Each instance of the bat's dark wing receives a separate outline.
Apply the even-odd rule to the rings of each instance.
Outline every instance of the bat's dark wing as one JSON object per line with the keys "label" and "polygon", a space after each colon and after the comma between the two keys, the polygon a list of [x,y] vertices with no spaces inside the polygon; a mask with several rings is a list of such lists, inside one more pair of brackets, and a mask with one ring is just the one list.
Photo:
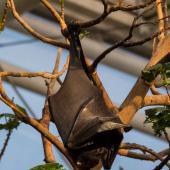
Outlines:
{"label": "bat's dark wing", "polygon": [[[70,32],[70,62],[67,74],[60,90],[55,94],[49,97],[49,104],[52,115],[59,132],[64,143],[67,148],[77,153],[78,151],[85,152],[91,150],[97,149],[101,147],[111,148],[115,146],[114,141],[118,140],[118,145],[119,145],[123,137],[122,133],[120,132],[120,128],[125,127],[121,122],[117,115],[108,109],[104,102],[103,98],[102,93],[92,82],[89,77],[87,68],[85,64],[83,52],[81,46],[78,35],[74,29],[73,32]],[[118,139],[115,140],[115,133]]]}

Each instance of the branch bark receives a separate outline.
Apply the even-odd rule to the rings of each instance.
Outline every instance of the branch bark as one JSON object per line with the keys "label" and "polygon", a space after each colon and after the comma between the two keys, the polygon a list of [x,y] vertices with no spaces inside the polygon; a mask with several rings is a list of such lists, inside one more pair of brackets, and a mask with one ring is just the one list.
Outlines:
{"label": "branch bark", "polygon": [[0,77],[12,76],[13,77],[25,77],[29,78],[36,77],[40,77],[48,79],[55,79],[59,77],[67,70],[68,66],[68,61],[64,66],[62,70],[54,74],[53,74],[46,72],[5,72],[7,71],[0,72]]}
{"label": "branch bark", "polygon": [[119,2],[115,3],[105,2],[107,1],[103,0],[102,1],[104,8],[104,10],[102,14],[98,17],[89,21],[85,22],[79,22],[80,27],[83,28],[87,28],[98,24],[102,22],[107,16],[113,12],[120,10],[125,11],[131,11],[141,9],[147,7],[156,1],[157,0],[151,0],[147,2],[139,4],[140,5],[136,5],[130,4],[126,2],[127,3],[122,3],[120,4]]}
{"label": "branch bark", "polygon": [[46,6],[47,8],[51,13],[53,17],[57,20],[57,23],[58,21],[61,27],[61,30],[65,30],[67,27],[66,23],[65,22],[62,17],[62,16],[59,15],[59,14],[55,9],[49,2],[48,0],[39,0],[44,4],[45,8]]}
{"label": "branch bark", "polygon": [[[120,111],[118,114],[123,122],[126,124],[130,123],[136,113],[138,109],[140,109],[143,103],[145,97],[149,89],[149,87],[140,76],[137,81],[136,83],[120,107]],[[150,67],[156,64],[162,60],[170,51],[169,42],[170,44],[170,37],[166,37],[166,38],[162,40],[158,43],[156,51],[153,54],[149,62],[146,67]]]}
{"label": "branch bark", "polygon": [[[51,80],[47,86],[47,93],[45,101],[42,115],[41,124],[49,130],[49,127],[51,119],[51,115],[49,110],[48,99],[48,98],[51,94],[52,89],[56,82],[56,79],[51,79]],[[52,143],[45,137],[42,134],[43,149],[44,147],[45,162],[48,163],[55,162],[55,157],[53,153],[52,147]],[[55,64],[52,74],[57,74],[58,72],[59,64],[62,50],[60,47],[58,50],[58,53]]]}
{"label": "branch bark", "polygon": [[161,95],[149,95],[144,98],[143,102],[142,107],[148,106],[161,105],[165,105],[169,106],[170,104],[170,99],[168,95],[163,95],[159,94]]}
{"label": "branch bark", "polygon": [[70,47],[67,44],[63,43],[51,38],[46,37],[33,29],[33,28],[30,27],[29,24],[26,23],[20,16],[16,9],[15,5],[14,0],[8,0],[8,3],[9,7],[12,11],[12,13],[14,17],[25,29],[26,30],[33,36],[37,38],[43,42],[47,43],[60,47],[67,49]]}

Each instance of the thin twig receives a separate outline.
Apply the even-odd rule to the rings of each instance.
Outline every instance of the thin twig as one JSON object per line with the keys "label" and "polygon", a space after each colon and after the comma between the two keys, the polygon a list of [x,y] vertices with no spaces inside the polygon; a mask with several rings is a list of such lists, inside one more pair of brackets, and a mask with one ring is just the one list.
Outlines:
{"label": "thin twig", "polygon": [[162,34],[162,32],[166,32],[165,31],[170,29],[170,26],[169,26],[164,29],[160,31],[156,32],[153,34],[152,35],[152,36],[144,38],[145,39],[133,42],[124,42],[122,46],[125,47],[129,47],[141,45],[151,40],[152,40]]}
{"label": "thin twig", "polygon": [[[152,155],[161,161],[163,161],[163,158],[157,153],[151,149],[146,147],[146,146],[141,145],[134,143],[125,143],[121,145],[121,148],[124,149],[138,149],[145,153],[146,152]],[[167,163],[167,165],[170,169],[170,164]]]}
{"label": "thin twig", "polygon": [[164,86],[167,94],[170,100],[170,96],[169,91],[167,86]]}
{"label": "thin twig", "polygon": [[6,21],[8,9],[8,4],[6,0],[5,6],[3,11],[2,18],[0,24],[0,31],[2,31],[4,29]]}
{"label": "thin twig", "polygon": [[40,0],[43,4],[43,5],[47,7],[47,9],[51,12],[52,16],[54,16],[57,20],[59,23],[61,27],[61,30],[63,30],[67,28],[67,27],[64,21],[57,11],[55,9],[49,2],[48,0]]}
{"label": "thin twig", "polygon": [[153,83],[150,88],[151,91],[153,95],[161,95],[161,94],[155,86]]}
{"label": "thin twig", "polygon": [[[162,9],[164,17],[168,16],[168,0],[163,0],[162,8],[164,9]],[[167,27],[169,23],[169,19],[167,18],[164,22],[164,26]],[[166,33],[166,35],[167,35],[167,34]]]}
{"label": "thin twig", "polygon": [[108,4],[110,3],[103,0],[102,2],[104,6],[104,10],[102,14],[100,15],[102,16],[100,16],[95,19],[89,20],[91,21],[83,22],[79,22],[80,27],[83,28],[87,28],[98,24],[102,22],[107,16],[113,12],[120,10],[125,11],[131,11],[141,9],[147,7],[156,1],[157,0],[151,0],[145,3],[139,4],[140,5],[135,5],[124,3],[123,3],[120,5],[119,3],[115,4]]}
{"label": "thin twig", "polygon": [[163,157],[164,157],[169,154],[169,148],[164,150],[163,150],[158,153],[160,155]]}
{"label": "thin twig", "polygon": [[122,40],[119,41],[115,43],[110,47],[104,51],[95,59],[93,63],[90,67],[90,72],[94,72],[99,62],[105,58],[105,56],[115,49],[119,47],[124,45],[126,41],[132,38],[133,34],[133,30],[137,27],[136,24],[137,21],[143,14],[144,13],[149,10],[147,8],[147,10],[143,12],[137,16],[135,17],[129,30],[129,32],[127,36]]}
{"label": "thin twig", "polygon": [[60,47],[67,49],[70,47],[67,44],[57,41],[54,39],[53,39],[46,37],[38,32],[36,31],[27,24],[20,16],[16,9],[15,5],[14,0],[7,0],[9,5],[9,7],[12,11],[12,13],[14,17],[27,31],[35,37],[39,39],[44,42]]}
{"label": "thin twig", "polygon": [[[47,128],[46,128],[40,123],[36,120],[32,118],[27,115],[20,109],[19,109],[13,101],[9,99],[9,98],[5,93],[5,96],[4,94],[2,98],[0,95],[0,100],[3,102],[13,110],[14,110],[15,113],[19,120],[21,120],[21,121],[26,123],[27,124],[28,124],[38,131],[54,144],[69,161],[73,167],[74,168],[76,169],[76,166],[73,160],[72,159],[72,158],[67,150],[57,137],[50,133]],[[0,90],[2,87],[3,86],[0,86]]]}
{"label": "thin twig", "polygon": [[55,74],[53,74],[45,72],[9,72],[3,71],[5,72],[0,72],[0,77],[4,77],[8,76],[15,77],[25,77],[29,78],[36,77],[40,77],[48,79],[56,79],[56,78],[61,76],[66,70],[68,66],[68,63],[66,63],[63,68],[62,70]]}
{"label": "thin twig", "polygon": [[0,43],[0,48],[5,47],[15,46],[27,44],[37,42],[38,40],[34,38],[30,39],[16,41],[4,43]]}
{"label": "thin twig", "polygon": [[170,151],[170,139],[168,134],[166,130],[163,131],[166,139],[169,145],[169,153]]}
{"label": "thin twig", "polygon": [[106,91],[104,86],[103,85],[103,84],[100,79],[97,73],[98,72],[93,72],[92,76],[94,84],[102,91],[104,100],[108,108],[114,112],[115,113],[119,112],[118,111],[118,106],[114,103],[112,101],[107,93],[107,91]]}
{"label": "thin twig", "polygon": [[[135,159],[141,160],[150,161],[154,162],[158,160],[158,158],[151,154],[143,153],[134,152],[128,149],[119,149],[118,153],[119,155]],[[167,154],[162,154],[161,156],[161,153],[156,153],[162,157],[162,158],[168,154],[168,152],[165,153]],[[169,152],[169,149],[168,150]]]}
{"label": "thin twig", "polygon": [[[45,155],[44,161],[47,163],[51,163],[56,162],[55,159],[55,158],[52,148],[52,144],[46,137],[42,135],[42,140],[44,152],[44,157]],[[51,118],[47,101],[46,101],[43,109],[43,113],[42,118],[40,123],[46,128],[49,130],[49,126]]]}
{"label": "thin twig", "polygon": [[64,9],[64,1],[61,1],[61,17],[63,21],[65,20],[64,17],[64,12],[65,14]]}
{"label": "thin twig", "polygon": [[[56,79],[51,79],[50,83],[48,83],[47,88],[47,93],[45,101],[42,115],[41,124],[48,129],[49,129],[50,119],[51,121],[51,115],[49,110],[48,99],[48,98],[51,94],[51,92],[56,82]],[[47,138],[42,135],[42,139],[44,151],[45,159],[44,159],[46,163],[56,162],[55,161],[55,159],[52,148],[52,144]],[[62,49],[60,47],[58,50],[58,53],[55,64],[53,71],[52,75],[53,74],[56,74],[58,72],[59,64],[61,56]]]}
{"label": "thin twig", "polygon": [[[17,88],[15,84],[12,80],[13,79],[11,79],[7,77],[6,78],[6,79],[10,84],[15,92],[23,103],[28,110],[31,115],[35,118],[36,118],[36,116],[32,109],[24,98],[20,92]],[[2,66],[0,64],[0,71],[4,71]]]}
{"label": "thin twig", "polygon": [[170,159],[170,153],[159,165],[154,168],[154,170],[162,170],[163,167],[167,164]]}
{"label": "thin twig", "polygon": [[[141,13],[137,15],[134,19],[130,28],[129,31],[128,35],[123,39],[117,42],[116,42],[110,47],[104,51],[95,59],[93,63],[90,67],[90,71],[92,72],[95,71],[96,68],[99,62],[100,63],[105,57],[105,56],[115,49],[121,46],[127,47],[128,46],[132,46],[139,45],[136,43],[140,42],[138,43],[144,43],[150,40],[154,38],[155,37],[149,37],[150,39],[147,38],[141,41],[133,42],[134,43],[136,44],[132,44],[132,42],[127,42],[132,38],[134,29],[135,29],[140,26],[146,24],[145,22],[139,23],[137,25],[137,20],[145,14],[143,13],[146,13],[152,9],[154,7],[150,6],[150,7],[146,9]],[[165,18],[161,18],[162,21]],[[157,36],[159,35],[155,35],[153,36]]]}
{"label": "thin twig", "polygon": [[130,11],[137,10],[148,7],[148,6],[152,4],[157,0],[151,0],[143,3],[141,3],[137,5],[130,4],[126,2],[120,4],[119,2],[118,2],[114,4],[115,3],[110,3],[110,2],[109,0],[108,4],[109,2],[111,7],[111,9],[109,10],[115,11],[119,10],[126,11]]}
{"label": "thin twig", "polygon": [[1,160],[4,154],[10,139],[10,137],[13,131],[12,130],[8,130],[8,133],[7,133],[5,141],[2,148],[0,152],[0,160]]}
{"label": "thin twig", "polygon": [[[157,13],[159,20],[161,17],[165,17],[166,19],[161,21],[160,19],[159,26],[159,30],[165,29],[168,25],[168,16],[167,18],[168,14],[168,6],[167,8],[168,4],[168,1],[166,0],[157,0],[157,5],[158,3],[157,8]],[[164,38],[167,34],[167,32],[165,32],[161,34],[160,37],[160,38]]]}

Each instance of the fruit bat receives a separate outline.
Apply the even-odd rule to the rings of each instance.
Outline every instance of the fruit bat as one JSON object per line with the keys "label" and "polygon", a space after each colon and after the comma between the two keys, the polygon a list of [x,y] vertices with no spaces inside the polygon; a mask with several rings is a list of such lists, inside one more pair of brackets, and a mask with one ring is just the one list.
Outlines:
{"label": "fruit bat", "polygon": [[66,33],[70,43],[70,60],[68,70],[63,83],[59,91],[49,97],[49,106],[54,122],[56,125],[64,144],[76,160],[78,166],[80,166],[80,169],[89,169],[95,166],[102,158],[104,169],[110,169],[113,161],[123,137],[121,130],[125,125],[120,121],[119,117],[108,108],[105,103],[103,98],[102,91],[96,86],[95,86],[89,73],[79,38],[80,29],[77,24],[72,22],[73,23],[68,24],[67,33]]}

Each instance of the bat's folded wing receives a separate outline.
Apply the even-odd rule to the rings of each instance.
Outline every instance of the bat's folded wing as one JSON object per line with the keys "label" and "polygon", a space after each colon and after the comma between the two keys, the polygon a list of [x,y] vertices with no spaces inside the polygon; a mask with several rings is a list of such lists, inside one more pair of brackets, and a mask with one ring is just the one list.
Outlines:
{"label": "bat's folded wing", "polygon": [[121,123],[121,122],[117,115],[108,109],[104,102],[103,98],[102,93],[96,86],[94,86],[86,75],[83,69],[71,67],[68,72],[66,76],[65,80],[60,90],[55,94],[49,97],[49,104],[52,115],[61,137],[64,143],[68,148],[75,149],[81,148],[87,144],[89,145],[90,143],[94,145],[95,138],[107,131],[109,131],[108,135],[113,134],[112,130],[119,129],[126,126]]}

